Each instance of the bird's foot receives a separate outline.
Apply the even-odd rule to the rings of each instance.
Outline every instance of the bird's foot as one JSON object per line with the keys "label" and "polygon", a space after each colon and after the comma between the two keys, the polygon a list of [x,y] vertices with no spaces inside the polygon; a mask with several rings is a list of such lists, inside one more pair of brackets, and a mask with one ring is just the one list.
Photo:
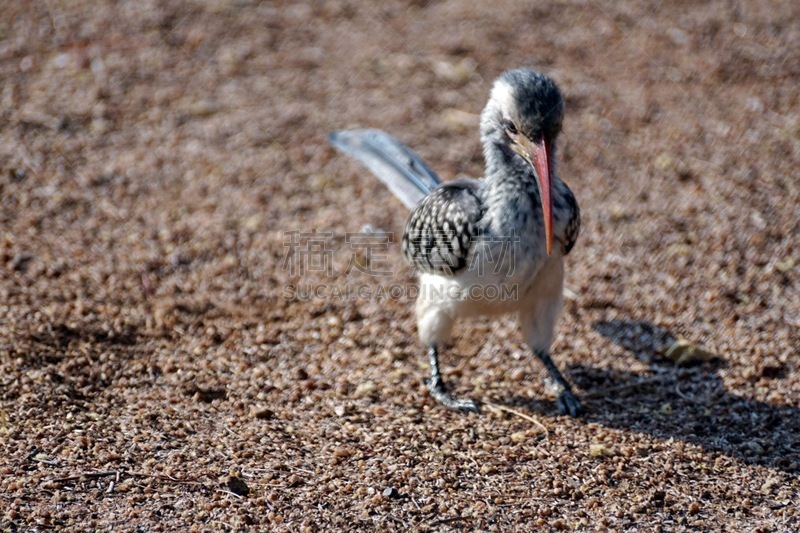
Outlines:
{"label": "bird's foot", "polygon": [[557,397],[556,404],[561,414],[573,417],[578,417],[582,411],[582,407],[572,392],[569,384],[553,362],[548,351],[543,350],[534,352],[544,364],[549,373],[549,377],[545,379],[545,387]]}
{"label": "bird's foot", "polygon": [[579,416],[583,410],[581,405],[573,393],[568,383],[562,378],[560,379],[549,377],[544,380],[545,384],[545,388],[549,393],[556,397],[556,405],[559,411],[563,415],[567,415],[573,417]]}
{"label": "bird's foot", "polygon": [[449,392],[441,379],[433,378],[427,381],[428,387],[432,397],[445,406],[451,409],[467,413],[472,412],[479,413],[478,405],[473,400],[462,398],[458,398]]}
{"label": "bird's foot", "polygon": [[561,414],[573,417],[577,417],[582,413],[583,409],[580,403],[570,390],[566,389],[561,392],[557,399],[556,404]]}

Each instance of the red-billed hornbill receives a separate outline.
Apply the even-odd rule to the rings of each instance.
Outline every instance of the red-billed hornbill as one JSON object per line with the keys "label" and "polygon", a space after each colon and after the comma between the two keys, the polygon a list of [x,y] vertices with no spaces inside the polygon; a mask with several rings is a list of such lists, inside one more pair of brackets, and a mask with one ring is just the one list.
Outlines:
{"label": "red-billed hornbill", "polygon": [[412,212],[406,225],[402,248],[406,258],[418,270],[420,286],[416,307],[419,338],[428,346],[431,371],[428,386],[432,396],[447,407],[464,411],[478,411],[475,401],[454,396],[443,382],[438,359],[439,347],[449,339],[455,318],[516,313],[527,344],[543,363],[558,387],[557,405],[561,412],[576,417],[582,408],[550,356],[554,327],[561,312],[565,255],[571,251],[580,230],[580,212],[572,191],[555,174],[553,157],[564,114],[564,101],[554,81],[530,69],[508,70],[496,80],[479,123],[486,165],[483,179],[461,178],[445,183],[410,149],[380,130],[346,130],[330,135],[331,145],[361,161],[381,179]]}

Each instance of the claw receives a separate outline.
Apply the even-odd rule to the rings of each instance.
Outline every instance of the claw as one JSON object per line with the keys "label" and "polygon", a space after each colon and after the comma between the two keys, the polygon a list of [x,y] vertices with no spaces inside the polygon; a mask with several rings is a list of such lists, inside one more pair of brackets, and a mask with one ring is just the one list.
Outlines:
{"label": "claw", "polygon": [[583,409],[579,401],[575,397],[572,392],[568,390],[564,390],[557,398],[556,404],[561,414],[573,417],[577,417],[582,413]]}
{"label": "claw", "polygon": [[535,353],[544,364],[550,376],[545,380],[547,385],[557,396],[556,404],[561,414],[573,417],[579,416],[582,411],[581,405],[572,392],[569,384],[553,362],[548,352],[544,350],[540,351],[535,351]]}
{"label": "claw", "polygon": [[453,395],[448,391],[440,372],[438,358],[438,350],[436,346],[429,346],[429,357],[431,369],[431,378],[426,381],[429,390],[434,399],[445,406],[451,409],[467,413],[471,412],[480,413],[476,403],[472,400],[459,398]]}
{"label": "claw", "polygon": [[476,413],[480,412],[476,402],[470,399],[456,397],[449,392],[441,379],[432,379],[427,382],[432,397],[440,403],[448,408],[466,413],[472,412]]}

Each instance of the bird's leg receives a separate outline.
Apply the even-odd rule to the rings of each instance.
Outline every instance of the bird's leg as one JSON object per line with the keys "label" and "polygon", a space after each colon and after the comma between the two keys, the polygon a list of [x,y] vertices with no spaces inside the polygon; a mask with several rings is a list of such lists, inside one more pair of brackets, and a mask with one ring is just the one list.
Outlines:
{"label": "bird's leg", "polygon": [[558,396],[556,402],[558,408],[561,413],[569,416],[576,417],[581,413],[582,408],[579,402],[572,392],[570,385],[560,372],[552,360],[547,350],[534,350],[535,354],[542,362],[555,383]]}
{"label": "bird's leg", "polygon": [[438,350],[437,346],[433,345],[429,347],[429,359],[431,370],[431,376],[427,383],[430,392],[433,398],[450,409],[457,410],[464,412],[479,412],[478,408],[475,402],[469,399],[464,399],[458,398],[450,393],[447,389],[440,372],[438,357]]}

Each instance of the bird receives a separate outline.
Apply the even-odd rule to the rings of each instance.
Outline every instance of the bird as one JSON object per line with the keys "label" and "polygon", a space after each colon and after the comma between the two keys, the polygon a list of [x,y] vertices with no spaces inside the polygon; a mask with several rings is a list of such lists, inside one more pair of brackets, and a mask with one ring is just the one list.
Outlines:
{"label": "bird", "polygon": [[580,231],[580,210],[573,191],[557,176],[555,165],[556,144],[562,129],[565,107],[561,91],[552,79],[530,68],[517,68],[502,73],[494,82],[480,117],[480,137],[486,165],[482,179],[460,177],[444,183],[414,151],[392,136],[378,129],[351,129],[331,133],[328,138],[333,147],[366,165],[410,211],[402,241],[403,256],[415,269],[420,283],[415,309],[419,339],[427,348],[430,371],[427,387],[433,398],[448,408],[464,412],[480,412],[476,401],[454,394],[444,380],[439,359],[440,349],[449,342],[455,321],[461,318],[515,314],[526,344],[545,367],[554,386],[559,413],[577,418],[583,408],[550,355],[554,330],[561,313],[565,257],[573,249]]}

